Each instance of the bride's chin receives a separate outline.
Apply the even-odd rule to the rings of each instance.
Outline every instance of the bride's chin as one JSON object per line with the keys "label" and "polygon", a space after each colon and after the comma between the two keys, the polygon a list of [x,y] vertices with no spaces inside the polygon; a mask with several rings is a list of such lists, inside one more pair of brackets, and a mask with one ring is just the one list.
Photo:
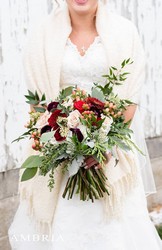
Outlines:
{"label": "bride's chin", "polygon": [[91,9],[91,5],[89,1],[90,0],[73,0],[73,6],[76,11],[81,12],[89,11]]}

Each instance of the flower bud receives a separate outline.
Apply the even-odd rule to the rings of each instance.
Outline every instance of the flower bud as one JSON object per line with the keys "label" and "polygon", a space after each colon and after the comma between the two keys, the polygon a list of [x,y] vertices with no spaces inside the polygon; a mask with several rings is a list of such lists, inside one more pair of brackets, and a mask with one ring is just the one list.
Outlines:
{"label": "flower bud", "polygon": [[33,143],[32,146],[33,149],[37,148],[36,147],[35,143]]}
{"label": "flower bud", "polygon": [[113,103],[109,103],[109,108],[112,108],[113,107]]}

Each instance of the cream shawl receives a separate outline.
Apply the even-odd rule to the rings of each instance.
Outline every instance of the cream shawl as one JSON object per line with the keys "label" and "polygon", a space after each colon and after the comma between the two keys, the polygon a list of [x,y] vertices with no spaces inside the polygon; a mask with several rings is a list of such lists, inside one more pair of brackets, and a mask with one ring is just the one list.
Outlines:
{"label": "cream shawl", "polygon": [[[28,36],[27,44],[25,48],[23,59],[27,88],[33,91],[36,90],[40,93],[46,93],[47,97],[55,99],[59,91],[61,63],[64,53],[64,49],[67,38],[71,32],[72,28],[68,9],[66,4],[64,7],[56,12],[52,11],[42,23]],[[123,98],[129,98],[138,102],[141,85],[144,79],[144,56],[143,51],[136,28],[130,21],[120,16],[108,12],[105,6],[99,1],[96,17],[96,27],[97,31],[100,36],[105,48],[109,65],[119,67],[122,60],[130,57],[135,62],[131,68],[131,74],[128,81],[121,87],[116,88],[116,92]],[[55,187],[51,193],[47,186],[48,176],[44,177],[38,175],[26,182],[20,182],[19,189],[21,199],[25,199],[28,203],[28,210],[29,214],[35,222],[38,230],[43,233],[50,233],[52,224],[54,217],[62,177],[62,173],[58,170],[55,174]],[[108,183],[110,187],[110,196],[106,196],[102,199],[105,217],[109,219],[112,217],[120,218],[122,210],[122,205],[126,196],[137,183],[137,179],[138,165],[135,156],[131,153],[125,153],[118,149],[116,150],[119,159],[119,163],[115,168],[113,156],[105,168],[105,172],[108,178]],[[33,153],[29,146],[25,158],[29,155]]]}

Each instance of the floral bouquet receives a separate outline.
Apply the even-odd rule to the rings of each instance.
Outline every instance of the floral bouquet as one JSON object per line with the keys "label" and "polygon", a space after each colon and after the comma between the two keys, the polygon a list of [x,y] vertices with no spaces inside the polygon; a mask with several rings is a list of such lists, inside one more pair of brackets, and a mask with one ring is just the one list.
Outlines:
{"label": "floral bouquet", "polygon": [[[68,171],[69,176],[62,196],[65,198],[67,194],[69,200],[75,192],[80,195],[80,200],[93,200],[102,197],[106,193],[109,195],[108,185],[106,183],[107,178],[104,172],[105,164],[107,158],[106,155],[110,152],[115,158],[115,146],[127,151],[133,150],[133,147],[141,152],[131,139],[132,130],[128,129],[131,121],[125,123],[123,114],[127,106],[133,104],[130,100],[123,100],[113,93],[113,86],[122,84],[127,79],[128,72],[123,72],[123,68],[127,65],[132,63],[130,59],[123,61],[119,70],[114,67],[110,67],[108,75],[103,75],[106,79],[106,84],[102,86],[95,82],[90,94],[76,86],[74,87],[71,86],[61,90],[56,100],[48,102],[44,94],[40,97],[37,92],[33,93],[28,89],[27,104],[31,104],[33,108],[30,113],[30,120],[26,125],[27,131],[14,141],[18,141],[27,137],[33,140],[32,149],[38,151],[38,154],[28,157],[22,165],[25,170],[22,175],[21,181],[25,181],[35,176],[38,170],[40,175],[44,176],[49,172],[49,181],[48,185],[50,189],[54,188],[54,176],[56,168],[62,168],[63,172]],[[86,161],[88,157],[93,157],[97,163],[87,168]],[[118,161],[116,158],[116,165]]]}

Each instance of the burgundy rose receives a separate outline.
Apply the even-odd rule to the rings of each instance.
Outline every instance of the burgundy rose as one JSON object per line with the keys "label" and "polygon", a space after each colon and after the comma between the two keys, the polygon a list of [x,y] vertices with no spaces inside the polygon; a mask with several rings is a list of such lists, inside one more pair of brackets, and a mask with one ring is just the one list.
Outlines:
{"label": "burgundy rose", "polygon": [[61,110],[57,110],[59,109],[56,110],[53,112],[48,120],[49,126],[50,126],[55,130],[59,127],[57,123],[56,124],[57,119],[61,112]]}
{"label": "burgundy rose", "polygon": [[86,99],[87,103],[91,106],[95,106],[98,110],[99,109],[103,110],[104,108],[104,103],[97,99],[98,98],[89,97]]}
{"label": "burgundy rose", "polygon": [[81,129],[75,128],[71,128],[70,131],[71,129],[72,133],[76,135],[80,143],[81,142],[82,142],[84,137],[83,136],[83,135],[80,130]]}
{"label": "burgundy rose", "polygon": [[54,136],[57,142],[58,141],[62,141],[66,139],[66,137],[62,137],[60,133],[60,128],[58,128],[55,133]]}
{"label": "burgundy rose", "polygon": [[98,98],[88,97],[86,100],[89,106],[90,106],[90,110],[94,112],[99,118],[101,114],[103,109],[104,109],[104,103],[97,99]]}
{"label": "burgundy rose", "polygon": [[56,109],[59,103],[60,102],[53,102],[49,103],[49,104],[47,108],[47,109],[50,113],[53,109]]}
{"label": "burgundy rose", "polygon": [[58,116],[65,117],[66,117],[66,114],[60,112],[63,110],[56,109],[51,115],[49,119],[48,120],[49,126],[50,126],[54,129],[52,130],[57,130],[55,129],[59,128],[59,124],[58,126],[57,121]]}

